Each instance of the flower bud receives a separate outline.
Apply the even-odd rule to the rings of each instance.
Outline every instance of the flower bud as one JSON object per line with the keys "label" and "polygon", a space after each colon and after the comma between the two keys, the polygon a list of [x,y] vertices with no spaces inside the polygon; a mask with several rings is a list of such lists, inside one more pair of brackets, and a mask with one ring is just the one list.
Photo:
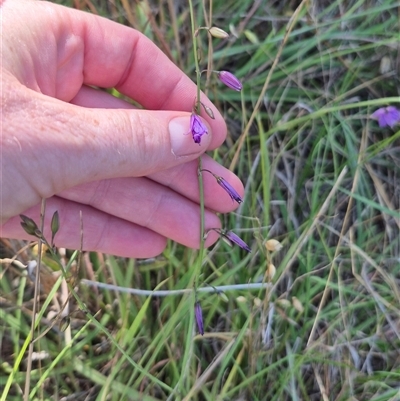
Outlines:
{"label": "flower bud", "polygon": [[231,73],[227,71],[219,71],[218,73],[218,77],[220,81],[230,88],[237,91],[241,91],[242,89],[242,84],[238,78],[234,75]]}
{"label": "flower bud", "polygon": [[225,302],[228,303],[229,301],[229,299],[227,295],[222,291],[217,293],[220,298]]}
{"label": "flower bud", "polygon": [[251,252],[251,248],[237,235],[233,232],[232,231],[224,232],[226,231],[221,231],[220,233],[224,238],[228,239],[231,243],[235,244],[241,248],[247,251],[247,252]]}
{"label": "flower bud", "polygon": [[225,39],[229,37],[229,34],[223,30],[217,27],[213,27],[209,29],[209,32],[213,37],[221,39]]}
{"label": "flower bud", "polygon": [[229,195],[233,201],[235,201],[239,204],[240,204],[244,201],[243,200],[236,190],[222,177],[214,175],[217,181],[217,182]]}
{"label": "flower bud", "polygon": [[234,232],[230,231],[221,230],[217,228],[212,229],[217,232],[226,243],[231,247],[233,243],[234,244],[248,252],[251,252],[251,248],[237,235]]}
{"label": "flower bud", "polygon": [[222,177],[215,174],[211,171],[207,169],[202,169],[201,172],[205,171],[213,175],[219,185],[226,191],[233,201],[235,201],[239,204],[240,204],[244,201],[232,185]]}
{"label": "flower bud", "polygon": [[51,229],[53,240],[55,235],[58,232],[59,228],[59,215],[58,211],[55,211],[52,217],[51,224]]}
{"label": "flower bud", "polygon": [[202,313],[202,309],[200,303],[201,302],[196,302],[195,305],[195,317],[199,333],[203,336],[204,334],[204,326]]}

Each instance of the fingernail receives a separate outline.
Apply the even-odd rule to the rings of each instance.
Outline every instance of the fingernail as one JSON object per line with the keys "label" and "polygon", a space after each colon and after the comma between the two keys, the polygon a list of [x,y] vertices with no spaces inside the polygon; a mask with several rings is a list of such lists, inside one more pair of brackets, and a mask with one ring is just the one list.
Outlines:
{"label": "fingernail", "polygon": [[208,134],[203,136],[200,144],[195,143],[191,134],[190,129],[190,116],[185,117],[177,117],[173,119],[169,122],[169,129],[171,146],[171,150],[174,155],[178,157],[187,156],[195,154],[200,154],[204,152],[207,148],[210,142],[211,138],[210,129],[208,130]]}

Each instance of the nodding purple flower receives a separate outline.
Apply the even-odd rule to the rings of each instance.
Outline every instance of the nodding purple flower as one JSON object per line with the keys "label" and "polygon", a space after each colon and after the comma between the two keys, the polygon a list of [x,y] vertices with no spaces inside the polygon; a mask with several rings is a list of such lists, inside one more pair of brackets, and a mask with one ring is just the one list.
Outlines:
{"label": "nodding purple flower", "polygon": [[235,201],[239,204],[240,204],[244,201],[243,200],[239,194],[237,192],[223,177],[217,176],[215,175],[217,182],[229,195],[233,201]]}
{"label": "nodding purple flower", "polygon": [[230,231],[226,232],[224,231],[220,231],[220,234],[227,239],[232,243],[236,244],[236,245],[245,250],[248,252],[251,252],[251,248],[237,235],[234,232]]}
{"label": "nodding purple flower", "polygon": [[197,301],[195,304],[195,317],[198,328],[199,333],[203,336],[204,334],[204,327],[203,320],[202,309],[200,304],[201,303]]}
{"label": "nodding purple flower", "polygon": [[396,107],[392,106],[387,106],[389,107],[385,107],[377,109],[373,114],[372,112],[371,118],[378,121],[379,126],[382,127],[390,126],[392,129],[395,125],[400,123],[400,112]]}
{"label": "nodding purple flower", "polygon": [[190,131],[192,135],[193,139],[195,143],[200,144],[201,140],[201,138],[204,134],[208,134],[208,130],[207,128],[198,115],[194,113],[191,114],[190,125]]}
{"label": "nodding purple flower", "polygon": [[240,204],[244,201],[243,200],[239,194],[237,192],[232,186],[232,185],[227,182],[224,178],[215,174],[211,171],[207,169],[203,169],[200,171],[204,171],[209,173],[213,175],[219,185],[228,193],[232,200],[238,202],[236,203]]}
{"label": "nodding purple flower", "polygon": [[241,91],[242,89],[242,84],[238,78],[234,75],[231,73],[227,71],[219,71],[218,73],[218,77],[220,81],[230,88],[237,91]]}

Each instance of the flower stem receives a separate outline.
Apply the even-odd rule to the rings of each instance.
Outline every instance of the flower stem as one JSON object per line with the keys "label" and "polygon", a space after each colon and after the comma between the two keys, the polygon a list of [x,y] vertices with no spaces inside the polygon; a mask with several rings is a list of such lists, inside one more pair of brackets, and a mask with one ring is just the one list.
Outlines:
{"label": "flower stem", "polygon": [[[194,272],[194,282],[195,298],[203,262],[204,254],[204,248],[205,226],[204,221],[205,215],[203,179],[201,169],[202,171],[202,160],[200,156],[198,159],[198,178],[200,202],[200,241],[197,265]],[[196,71],[197,96],[194,108],[196,114],[200,114],[201,110],[200,92],[201,82],[201,72],[199,64],[198,44],[195,25],[193,4],[192,0],[189,0],[190,13],[193,44],[194,59],[195,63]]]}
{"label": "flower stem", "polygon": [[199,185],[200,207],[200,243],[198,259],[198,263],[196,271],[194,285],[194,289],[197,290],[198,286],[199,277],[201,272],[203,257],[204,259],[204,249],[205,227],[204,220],[205,218],[204,213],[205,209],[204,200],[204,191],[202,171],[202,160],[199,156],[198,163],[198,181]]}
{"label": "flower stem", "polygon": [[197,36],[195,34],[196,30],[195,28],[194,13],[193,4],[192,0],[189,0],[190,15],[191,19],[191,24],[193,44],[194,59],[195,63],[196,71],[196,75],[197,93],[195,105],[195,112],[200,115],[201,110],[200,95],[200,85],[201,73],[199,65],[198,50]]}
{"label": "flower stem", "polygon": [[[164,297],[171,296],[177,296],[189,294],[189,295],[193,293],[193,289],[167,290],[146,290],[128,287],[123,287],[105,283],[85,279],[81,279],[80,284],[87,286],[100,288],[112,291],[117,291],[123,293],[127,293],[142,296]],[[247,283],[230,285],[201,287],[197,288],[197,293],[208,293],[215,294],[233,291],[258,291],[263,289],[272,287],[272,283],[261,282],[263,283]]]}

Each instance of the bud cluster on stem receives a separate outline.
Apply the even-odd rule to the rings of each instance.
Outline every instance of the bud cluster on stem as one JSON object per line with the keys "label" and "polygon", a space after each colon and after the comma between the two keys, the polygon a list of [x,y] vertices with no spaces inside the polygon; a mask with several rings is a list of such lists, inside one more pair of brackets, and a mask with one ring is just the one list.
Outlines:
{"label": "bud cluster on stem", "polygon": [[[210,108],[205,106],[200,100],[200,89],[202,72],[212,70],[205,70],[201,71],[199,65],[198,42],[197,38],[201,31],[206,31],[210,37],[221,39],[227,39],[230,35],[225,31],[217,26],[195,28],[195,22],[192,0],[189,0],[189,4],[191,20],[194,56],[196,71],[197,95],[190,120],[190,126],[189,133],[191,133],[193,140],[196,144],[200,144],[203,136],[208,134],[207,128],[200,117],[201,115],[202,106],[205,112],[210,118],[214,118],[214,114]],[[199,333],[204,335],[204,328],[201,305],[197,298],[198,281],[203,266],[204,242],[207,234],[204,229],[204,193],[202,173],[207,172],[213,175],[219,185],[229,196],[233,202],[242,203],[243,199],[229,182],[222,177],[215,174],[209,170],[202,168],[202,161],[200,156],[198,162],[198,175],[200,199],[200,243],[198,259],[194,275],[194,292],[195,296],[194,311]],[[217,74],[218,80],[231,89],[237,91],[241,91],[243,87],[241,81],[232,73],[227,71],[211,71]],[[231,245],[236,245],[247,252],[251,252],[251,248],[237,235],[231,231],[227,231],[219,229],[214,229],[221,237]]]}

